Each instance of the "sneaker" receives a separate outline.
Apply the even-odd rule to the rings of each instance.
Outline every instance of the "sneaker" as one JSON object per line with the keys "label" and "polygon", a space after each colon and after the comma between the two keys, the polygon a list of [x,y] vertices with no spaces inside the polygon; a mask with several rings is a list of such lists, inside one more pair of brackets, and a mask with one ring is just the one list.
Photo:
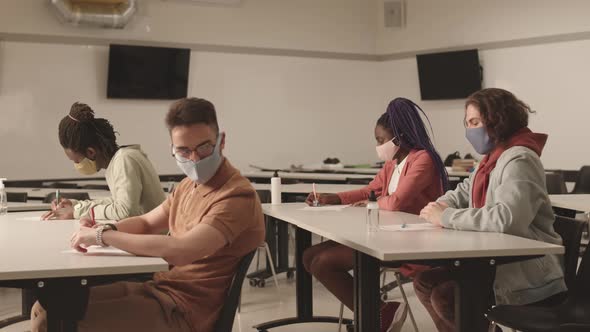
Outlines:
{"label": "sneaker", "polygon": [[387,302],[381,307],[380,312],[380,332],[400,332],[403,325],[407,317],[408,309],[407,305],[405,303],[395,302]]}

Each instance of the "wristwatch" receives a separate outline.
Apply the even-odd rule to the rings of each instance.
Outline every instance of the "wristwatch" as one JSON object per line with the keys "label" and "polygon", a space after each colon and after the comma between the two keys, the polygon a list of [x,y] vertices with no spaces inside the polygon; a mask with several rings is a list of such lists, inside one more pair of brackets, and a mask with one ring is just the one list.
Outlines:
{"label": "wristwatch", "polygon": [[107,246],[103,241],[102,236],[104,231],[108,231],[111,230],[117,231],[117,227],[115,225],[111,223],[107,223],[98,227],[96,231],[96,241],[99,246],[103,247],[107,247]]}

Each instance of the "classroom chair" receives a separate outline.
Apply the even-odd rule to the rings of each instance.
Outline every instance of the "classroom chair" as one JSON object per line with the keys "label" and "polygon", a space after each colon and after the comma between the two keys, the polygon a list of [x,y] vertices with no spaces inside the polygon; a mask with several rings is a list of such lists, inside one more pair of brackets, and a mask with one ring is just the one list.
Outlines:
{"label": "classroom chair", "polygon": [[583,166],[580,170],[576,181],[575,184],[572,194],[590,194],[590,166]]}
{"label": "classroom chair", "polygon": [[74,183],[55,182],[53,182],[46,185],[47,188],[60,188],[75,189],[79,189],[78,184]]}
{"label": "classroom chair", "polygon": [[546,180],[546,187],[549,194],[567,194],[567,190],[566,185],[563,174],[560,172],[545,172]]}
{"label": "classroom chair", "polygon": [[13,180],[11,181],[5,181],[6,188],[39,188],[43,187],[43,181],[35,180]]}
{"label": "classroom chair", "polygon": [[497,324],[521,331],[534,332],[559,331],[590,331],[590,251],[586,248],[577,275],[576,274],[581,238],[585,223],[571,218],[556,216],[554,227],[562,238],[565,249],[564,260],[564,277],[569,290],[566,300],[561,304],[551,307],[545,307],[529,305],[502,305],[496,306],[489,310],[486,316],[490,322],[490,331],[494,331]]}
{"label": "classroom chair", "polygon": [[27,202],[28,198],[28,194],[25,192],[6,192],[7,196],[7,201],[10,202]]}
{"label": "classroom chair", "polygon": [[[61,192],[60,195],[63,198],[73,199],[80,200],[89,200],[90,198],[89,194],[86,192]],[[55,193],[53,192],[45,196],[43,202],[46,203],[51,203],[55,198]]]}
{"label": "classroom chair", "polygon": [[[266,264],[270,267],[273,279],[278,292],[280,290],[278,282],[277,276],[274,265],[275,265],[273,257],[270,251],[270,248],[267,242],[263,242],[256,250],[257,253],[256,270],[260,270],[260,255],[259,250],[264,248],[265,258]],[[250,284],[254,286],[256,285],[260,287],[265,287],[265,279],[260,279],[253,285],[252,279]]]}
{"label": "classroom chair", "polygon": [[[275,260],[272,255],[268,242],[265,241],[260,245],[256,251],[257,253],[257,258],[256,262],[257,270],[259,270],[260,266],[260,254],[259,250],[264,248],[265,260],[266,264],[270,267],[272,275],[277,291],[279,291],[279,286],[276,272],[275,267]],[[257,191],[259,198],[262,203],[270,203],[270,191]],[[265,279],[250,279],[250,286],[254,286],[265,287]],[[276,234],[270,234],[268,226],[267,228],[267,236],[276,236]],[[265,221],[266,223],[266,216]]]}
{"label": "classroom chair", "polygon": [[108,185],[104,184],[105,185],[99,184],[87,184],[80,187],[84,188],[82,189],[97,190],[104,190],[108,191],[109,189]]}
{"label": "classroom chair", "polygon": [[[382,268],[380,272],[382,276],[382,286],[380,290],[382,302],[387,302],[387,292],[394,288],[391,284],[385,284],[385,278],[387,272],[393,272],[396,280],[395,282],[401,293],[404,301],[408,309],[408,313],[415,332],[419,332],[416,321],[411,308],[405,292],[402,285],[408,282],[402,281],[403,276],[401,275],[400,270],[396,263],[390,267],[386,266]],[[340,307],[338,328],[338,332],[341,332],[343,324],[343,320],[344,304],[341,303]]]}
{"label": "classroom chair", "polygon": [[360,178],[346,178],[345,183],[348,184],[354,184],[367,185],[373,180],[369,178],[364,179]]}
{"label": "classroom chair", "polygon": [[215,325],[214,331],[219,332],[232,332],[233,323],[235,318],[236,311],[240,302],[242,285],[251,262],[256,251],[256,249],[242,258],[239,263],[235,274],[227,293],[226,299],[222,308],[218,319]]}

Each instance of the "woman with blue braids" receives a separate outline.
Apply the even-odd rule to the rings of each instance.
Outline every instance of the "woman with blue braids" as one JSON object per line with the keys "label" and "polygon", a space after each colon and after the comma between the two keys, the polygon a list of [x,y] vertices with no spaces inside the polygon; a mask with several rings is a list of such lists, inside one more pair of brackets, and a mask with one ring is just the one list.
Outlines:
{"label": "woman with blue braids", "polygon": [[[420,107],[407,98],[397,98],[390,102],[385,113],[378,120],[375,129],[376,148],[377,154],[385,163],[382,169],[366,187],[358,190],[334,194],[319,194],[317,199],[321,205],[330,204],[352,204],[359,207],[365,204],[371,192],[375,193],[378,198],[379,207],[384,210],[399,211],[416,214],[431,201],[441,196],[448,186],[447,174],[443,163],[430,138],[422,116],[427,119],[426,115]],[[353,279],[349,272],[353,267],[353,249],[332,241],[327,241],[311,247],[304,252],[303,262],[306,270],[314,276],[346,306],[353,311]],[[400,331],[407,313],[405,303],[389,302],[381,306],[381,332]],[[415,265],[403,265],[402,273],[409,278],[424,267]],[[312,203],[315,197],[311,193],[307,200],[308,205]]]}

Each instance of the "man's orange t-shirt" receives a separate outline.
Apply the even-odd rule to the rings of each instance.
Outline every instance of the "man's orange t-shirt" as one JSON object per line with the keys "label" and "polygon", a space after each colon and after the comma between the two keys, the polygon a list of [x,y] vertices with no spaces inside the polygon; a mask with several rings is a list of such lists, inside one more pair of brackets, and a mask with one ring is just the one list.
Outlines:
{"label": "man's orange t-shirt", "polygon": [[184,179],[163,204],[163,208],[169,216],[169,228],[171,236],[181,236],[200,223],[207,224],[219,230],[225,237],[228,244],[213,255],[199,259],[191,264],[172,267],[170,271],[155,274],[154,279],[156,287],[172,297],[195,332],[211,332],[217,320],[225,298],[240,259],[263,243],[265,234],[264,219],[258,195],[248,180],[225,159],[213,178],[205,184],[197,184],[188,178]]}

